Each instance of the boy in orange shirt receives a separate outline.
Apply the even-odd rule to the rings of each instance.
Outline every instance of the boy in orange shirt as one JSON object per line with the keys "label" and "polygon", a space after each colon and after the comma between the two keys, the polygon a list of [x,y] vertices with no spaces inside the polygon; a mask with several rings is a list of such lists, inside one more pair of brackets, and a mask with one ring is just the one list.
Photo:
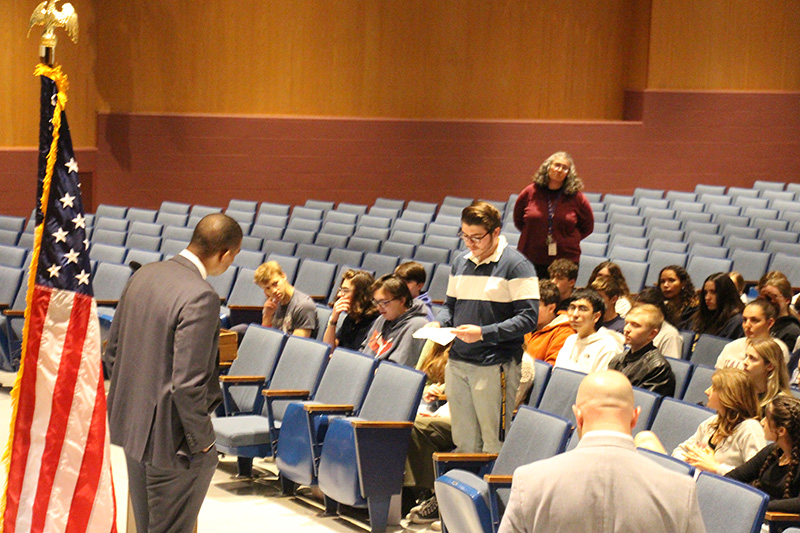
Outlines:
{"label": "boy in orange shirt", "polygon": [[565,312],[556,312],[561,299],[559,290],[555,283],[549,280],[539,280],[539,308],[537,330],[525,335],[525,352],[537,359],[542,360],[552,365],[555,361],[558,354],[566,339],[575,332],[570,325],[569,320]]}

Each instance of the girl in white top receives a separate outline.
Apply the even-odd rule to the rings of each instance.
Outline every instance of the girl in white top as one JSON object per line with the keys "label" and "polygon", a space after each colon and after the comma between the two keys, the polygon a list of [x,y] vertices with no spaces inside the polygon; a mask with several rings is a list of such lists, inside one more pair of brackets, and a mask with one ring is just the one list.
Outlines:
{"label": "girl in white top", "polygon": [[[672,452],[673,456],[689,463],[698,469],[723,475],[734,468],[746,462],[766,445],[763,428],[757,418],[759,413],[757,396],[751,379],[744,371],[736,369],[723,369],[715,372],[712,377],[712,385],[705,391],[708,398],[708,406],[716,410],[717,414],[704,421],[699,425],[695,434],[682,443]],[[637,446],[649,449],[666,454],[662,444],[654,433],[647,431],[638,433],[635,440]]]}
{"label": "girl in white top", "polygon": [[759,418],[765,417],[766,406],[779,394],[791,395],[789,383],[789,376],[786,364],[784,363],[782,349],[775,339],[769,338],[751,342],[746,349],[746,357],[744,369],[750,376],[759,400]]}
{"label": "girl in white top", "polygon": [[[746,348],[755,341],[770,338],[770,329],[774,323],[777,315],[777,309],[773,304],[765,299],[759,298],[751,302],[744,308],[742,325],[745,336],[732,341],[725,345],[718,357],[715,368],[738,368],[743,369],[746,359]],[[775,339],[782,352],[785,366],[789,361],[789,351],[785,344],[779,339]]]}

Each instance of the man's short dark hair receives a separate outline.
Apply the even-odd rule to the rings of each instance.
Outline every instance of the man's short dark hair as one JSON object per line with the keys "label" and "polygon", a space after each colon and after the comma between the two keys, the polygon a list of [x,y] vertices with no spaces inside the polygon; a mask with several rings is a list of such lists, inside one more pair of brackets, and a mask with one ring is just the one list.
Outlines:
{"label": "man's short dark hair", "polygon": [[498,209],[489,203],[483,201],[477,200],[463,209],[461,217],[461,222],[468,225],[475,226],[482,226],[486,231],[491,232],[502,226],[502,221],[500,213]]}
{"label": "man's short dark hair", "polygon": [[560,293],[556,284],[549,280],[539,280],[539,301],[547,305],[553,304],[558,306],[560,302]]}
{"label": "man's short dark hair", "polygon": [[578,265],[574,262],[568,259],[560,258],[553,261],[548,267],[548,274],[550,278],[564,278],[568,280],[577,280],[579,269]]}
{"label": "man's short dark hair", "polygon": [[413,301],[413,297],[404,281],[398,277],[392,274],[387,274],[376,280],[370,288],[370,292],[373,293],[378,290],[381,289],[390,294],[393,298],[397,298],[404,301],[407,308],[410,308]]}
{"label": "man's short dark hair", "polygon": [[398,265],[394,271],[394,275],[406,282],[416,282],[421,284],[425,283],[427,276],[424,267],[419,263],[415,261],[409,261]]}
{"label": "man's short dark hair", "polygon": [[594,313],[600,312],[600,319],[595,324],[595,330],[597,330],[605,312],[605,304],[603,298],[594,290],[585,288],[574,291],[572,295],[572,301],[574,302],[581,299],[588,301],[591,305]]}
{"label": "man's short dark hair", "polygon": [[205,216],[197,223],[190,242],[190,246],[195,254],[201,259],[205,259],[226,251],[238,249],[241,244],[243,236],[242,228],[236,220],[222,213],[213,213]]}

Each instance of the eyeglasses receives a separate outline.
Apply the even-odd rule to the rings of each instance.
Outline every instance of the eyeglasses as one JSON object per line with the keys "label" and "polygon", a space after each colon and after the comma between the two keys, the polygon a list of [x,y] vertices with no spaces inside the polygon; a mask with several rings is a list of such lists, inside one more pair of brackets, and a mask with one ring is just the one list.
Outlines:
{"label": "eyeglasses", "polygon": [[353,289],[351,288],[339,288],[338,293],[343,295],[347,295],[351,293],[352,293]]}
{"label": "eyeglasses", "polygon": [[381,300],[377,300],[373,299],[372,302],[375,306],[381,308],[385,308],[390,303],[393,301],[399,299],[397,298],[391,298],[393,299]]}
{"label": "eyeglasses", "polygon": [[559,163],[555,163],[550,166],[555,170],[558,171],[568,172],[570,170],[570,166]]}
{"label": "eyeglasses", "polygon": [[487,232],[480,236],[469,236],[463,233],[460,229],[457,234],[465,243],[470,242],[474,244],[478,244],[491,232]]}

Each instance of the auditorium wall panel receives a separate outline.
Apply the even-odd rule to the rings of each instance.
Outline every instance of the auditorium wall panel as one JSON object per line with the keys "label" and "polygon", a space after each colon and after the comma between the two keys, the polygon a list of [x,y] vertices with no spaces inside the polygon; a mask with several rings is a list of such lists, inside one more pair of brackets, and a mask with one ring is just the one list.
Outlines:
{"label": "auditorium wall panel", "polygon": [[692,190],[697,183],[750,186],[755,179],[800,181],[800,141],[795,134],[800,126],[800,93],[769,93],[646,91],[642,96],[643,121],[484,121],[249,117],[193,115],[102,114],[98,120],[99,143],[94,194],[98,202],[128,204],[156,208],[163,199],[223,206],[232,198],[300,204],[309,198],[370,204],[379,196],[440,202],[446,194],[501,199],[522,189],[543,159],[558,149],[570,150],[589,190],[630,194],[635,187]]}

